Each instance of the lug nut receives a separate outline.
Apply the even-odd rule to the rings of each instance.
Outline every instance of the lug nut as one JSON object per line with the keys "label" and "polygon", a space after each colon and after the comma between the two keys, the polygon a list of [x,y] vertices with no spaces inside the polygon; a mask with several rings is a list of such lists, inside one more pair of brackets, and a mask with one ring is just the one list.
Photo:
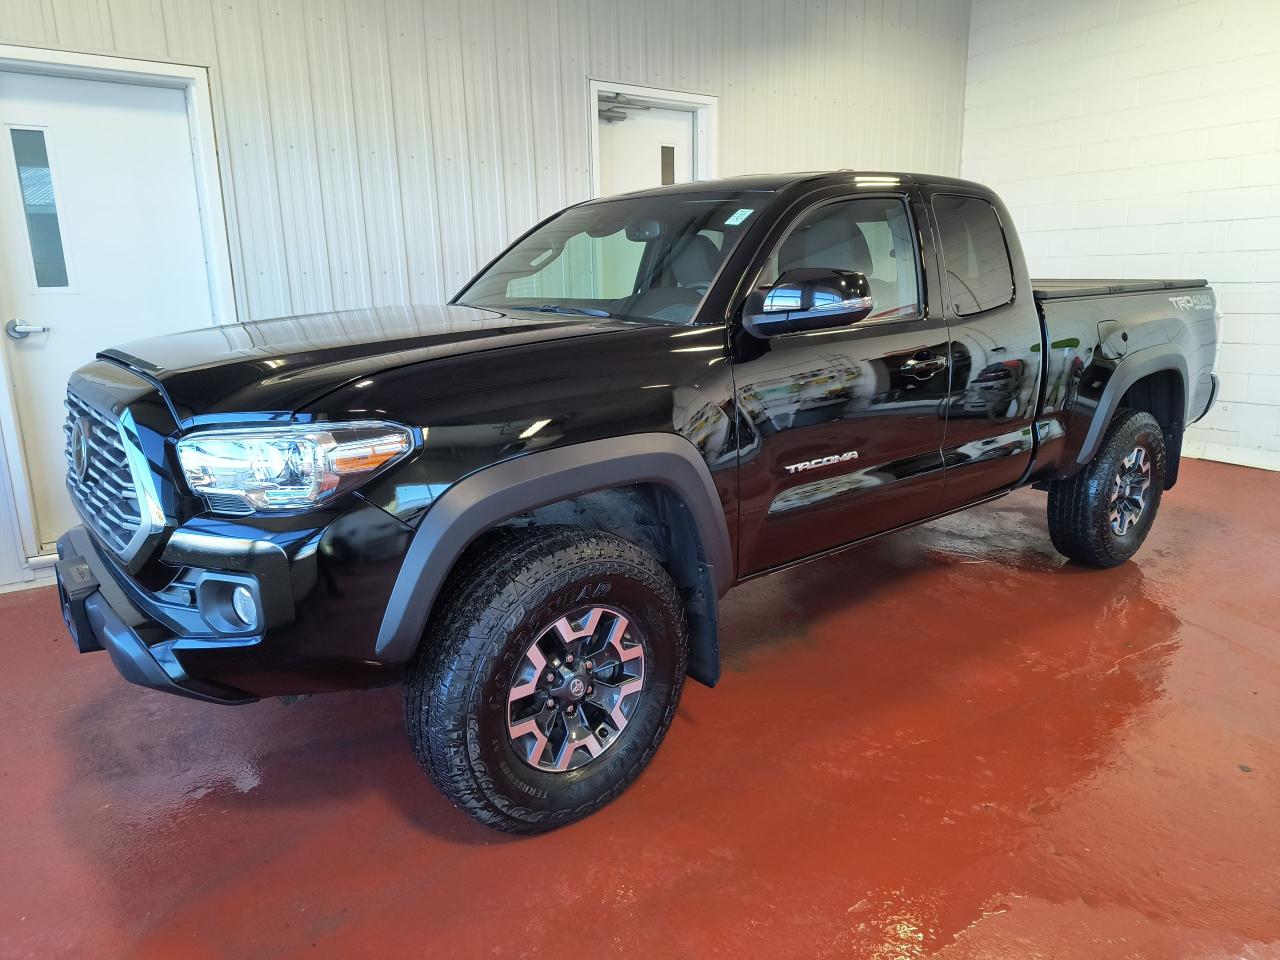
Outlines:
{"label": "lug nut", "polygon": [[588,685],[586,689],[586,694],[590,696],[593,692],[593,686],[589,685]]}
{"label": "lug nut", "polygon": [[573,663],[575,658],[573,654],[567,654],[565,660],[566,663]]}
{"label": "lug nut", "polygon": [[590,671],[594,669],[594,665],[593,661],[588,660],[585,664],[585,670]]}
{"label": "lug nut", "polygon": [[551,683],[555,681],[556,677],[554,673],[549,672],[546,676],[546,682]]}
{"label": "lug nut", "polygon": [[575,709],[576,709],[574,705],[570,704],[566,709],[566,712],[571,715],[575,713]]}

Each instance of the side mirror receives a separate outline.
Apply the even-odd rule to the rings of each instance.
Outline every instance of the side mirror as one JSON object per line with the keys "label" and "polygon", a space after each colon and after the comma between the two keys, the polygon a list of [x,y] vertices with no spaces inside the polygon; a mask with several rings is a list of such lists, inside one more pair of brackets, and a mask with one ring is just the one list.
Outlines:
{"label": "side mirror", "polygon": [[868,280],[863,273],[823,268],[797,268],[783,273],[773,287],[766,291],[755,291],[744,305],[743,324],[752,334],[764,338],[780,334],[818,330],[852,325],[868,316],[874,307]]}

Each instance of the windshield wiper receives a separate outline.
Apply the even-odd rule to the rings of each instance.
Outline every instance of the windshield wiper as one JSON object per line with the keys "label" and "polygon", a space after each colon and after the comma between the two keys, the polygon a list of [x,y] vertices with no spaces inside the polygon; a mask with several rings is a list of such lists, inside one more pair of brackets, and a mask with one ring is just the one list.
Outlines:
{"label": "windshield wiper", "polygon": [[519,305],[506,307],[505,309],[530,312],[563,314],[607,318],[612,315],[606,311],[597,309],[548,304],[542,305]]}

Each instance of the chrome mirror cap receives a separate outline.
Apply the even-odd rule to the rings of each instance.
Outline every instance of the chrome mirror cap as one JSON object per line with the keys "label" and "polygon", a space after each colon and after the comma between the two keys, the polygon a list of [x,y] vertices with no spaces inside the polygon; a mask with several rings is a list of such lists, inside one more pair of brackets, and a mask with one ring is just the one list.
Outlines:
{"label": "chrome mirror cap", "polygon": [[866,275],[857,272],[816,268],[800,268],[784,272],[768,291],[758,291],[749,297],[744,308],[743,321],[747,329],[756,336],[764,337],[851,325],[867,317],[875,307]]}

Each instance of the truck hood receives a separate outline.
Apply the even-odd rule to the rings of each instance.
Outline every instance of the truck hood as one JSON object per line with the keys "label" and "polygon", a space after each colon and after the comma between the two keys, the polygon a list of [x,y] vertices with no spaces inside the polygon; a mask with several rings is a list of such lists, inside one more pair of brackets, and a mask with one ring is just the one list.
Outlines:
{"label": "truck hood", "polygon": [[397,367],[443,357],[568,338],[589,336],[636,326],[621,320],[544,314],[501,313],[462,305],[379,308],[300,316],[204,328],[133,342],[104,351],[99,356],[120,362],[156,381],[164,390],[181,424],[221,419],[236,420],[285,417],[343,385]]}

